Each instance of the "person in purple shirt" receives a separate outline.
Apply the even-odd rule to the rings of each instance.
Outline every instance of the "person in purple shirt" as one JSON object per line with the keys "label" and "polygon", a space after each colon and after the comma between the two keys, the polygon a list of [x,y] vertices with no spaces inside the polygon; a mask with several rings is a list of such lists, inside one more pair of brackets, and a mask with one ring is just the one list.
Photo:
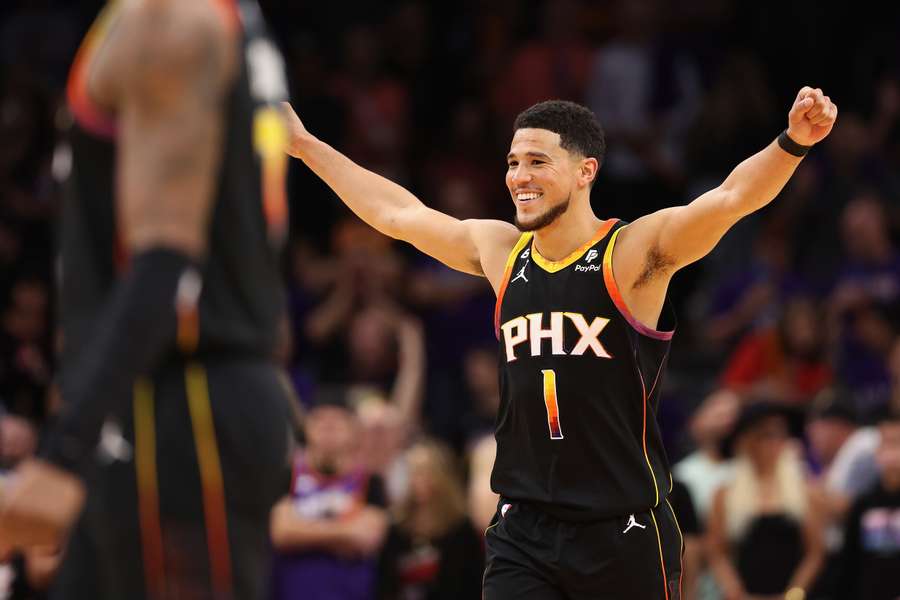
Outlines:
{"label": "person in purple shirt", "polygon": [[345,388],[324,388],[317,393],[305,423],[306,446],[295,458],[290,494],[282,499],[273,510],[271,525],[272,541],[275,551],[270,597],[274,600],[369,600],[375,597],[376,559],[384,539],[388,523],[384,490],[381,479],[368,473],[362,465],[358,451],[359,427]]}
{"label": "person in purple shirt", "polygon": [[857,409],[864,419],[882,408],[887,402],[889,394],[889,377],[886,367],[886,357],[895,333],[900,331],[900,252],[891,239],[889,222],[883,200],[874,192],[862,191],[846,207],[842,216],[841,230],[846,256],[845,265],[837,276],[829,302],[830,319],[838,328],[837,374],[853,392]]}

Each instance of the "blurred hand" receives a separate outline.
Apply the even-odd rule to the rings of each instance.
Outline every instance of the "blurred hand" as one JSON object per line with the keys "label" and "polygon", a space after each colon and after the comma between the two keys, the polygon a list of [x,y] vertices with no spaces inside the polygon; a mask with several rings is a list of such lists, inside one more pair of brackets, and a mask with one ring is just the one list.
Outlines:
{"label": "blurred hand", "polygon": [[814,145],[826,137],[830,132],[836,120],[838,112],[837,106],[818,88],[804,87],[799,92],[789,113],[788,136],[798,144],[808,146]]}
{"label": "blurred hand", "polygon": [[17,416],[7,415],[0,418],[0,463],[13,464],[33,454],[37,444],[37,433],[29,421]]}
{"label": "blurred hand", "polygon": [[363,515],[356,515],[343,522],[347,538],[346,547],[339,550],[340,555],[346,558],[361,558],[373,556],[379,551],[383,540],[383,530],[379,525]]}
{"label": "blurred hand", "polygon": [[38,545],[54,546],[59,544],[79,513],[83,504],[85,493],[83,484],[74,476],[42,460],[28,458],[6,480],[0,492],[0,537],[5,544],[17,547],[28,547]]}
{"label": "blurred hand", "polygon": [[300,119],[292,107],[289,102],[281,102],[281,108],[287,129],[288,137],[286,152],[291,156],[297,158],[301,158],[302,146],[304,142],[311,138],[309,133]]}

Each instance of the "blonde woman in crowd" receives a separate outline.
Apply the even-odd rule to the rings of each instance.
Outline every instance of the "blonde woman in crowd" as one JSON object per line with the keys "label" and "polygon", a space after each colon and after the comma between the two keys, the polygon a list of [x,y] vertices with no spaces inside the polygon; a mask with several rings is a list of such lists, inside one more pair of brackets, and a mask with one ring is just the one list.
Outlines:
{"label": "blonde woman in crowd", "polygon": [[484,563],[481,537],[466,514],[466,500],[455,457],[450,449],[437,442],[428,440],[418,442],[408,451],[409,487],[397,510],[379,561],[378,600],[461,600],[480,598],[481,582]]}
{"label": "blonde woman in crowd", "polygon": [[727,454],[734,452],[735,471],[732,481],[720,488],[714,497],[708,523],[708,547],[711,567],[726,600],[772,599],[803,600],[822,565],[824,554],[822,534],[821,502],[808,485],[800,451],[789,441],[800,425],[788,408],[764,402],[745,405],[726,444]]}

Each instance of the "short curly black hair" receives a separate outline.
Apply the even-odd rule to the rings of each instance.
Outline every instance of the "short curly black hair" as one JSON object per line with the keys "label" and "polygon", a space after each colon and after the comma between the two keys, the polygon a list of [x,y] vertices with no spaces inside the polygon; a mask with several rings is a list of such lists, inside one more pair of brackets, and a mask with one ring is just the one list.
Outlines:
{"label": "short curly black hair", "polygon": [[574,102],[561,100],[549,100],[535,104],[518,115],[513,126],[513,132],[523,128],[536,128],[548,130],[560,134],[560,146],[567,151],[576,153],[586,158],[596,158],[601,165],[606,151],[605,133],[593,112],[585,106]]}

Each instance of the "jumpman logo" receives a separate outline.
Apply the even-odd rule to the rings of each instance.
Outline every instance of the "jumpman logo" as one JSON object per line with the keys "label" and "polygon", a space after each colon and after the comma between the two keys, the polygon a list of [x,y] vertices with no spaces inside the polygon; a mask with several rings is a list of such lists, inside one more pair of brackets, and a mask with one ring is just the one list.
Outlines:
{"label": "jumpman logo", "polygon": [[526,270],[528,264],[527,261],[526,262],[518,273],[510,282],[511,283],[512,283],[521,278],[522,279],[527,283],[528,281],[527,277],[525,275],[525,268]]}
{"label": "jumpman logo", "polygon": [[642,529],[646,529],[646,526],[641,524],[637,522],[634,514],[630,514],[628,522],[625,529],[622,533],[624,534],[634,527],[637,527]]}

